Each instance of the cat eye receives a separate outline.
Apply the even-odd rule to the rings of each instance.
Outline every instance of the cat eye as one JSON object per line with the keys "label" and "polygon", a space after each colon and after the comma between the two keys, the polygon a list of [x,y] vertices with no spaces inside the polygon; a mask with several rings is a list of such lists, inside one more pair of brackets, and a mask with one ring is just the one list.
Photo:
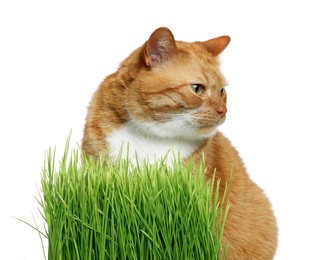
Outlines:
{"label": "cat eye", "polygon": [[196,94],[199,95],[203,93],[205,87],[203,86],[205,85],[199,84],[190,84],[189,86],[192,91]]}
{"label": "cat eye", "polygon": [[222,97],[225,93],[225,88],[221,88],[220,93]]}

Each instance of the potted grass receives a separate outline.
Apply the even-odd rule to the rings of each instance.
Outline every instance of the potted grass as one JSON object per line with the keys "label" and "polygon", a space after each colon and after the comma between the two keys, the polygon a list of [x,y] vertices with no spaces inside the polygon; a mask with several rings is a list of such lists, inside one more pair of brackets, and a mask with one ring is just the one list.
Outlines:
{"label": "potted grass", "polygon": [[168,167],[163,160],[150,164],[145,161],[133,167],[126,158],[120,158],[113,163],[102,157],[97,161],[87,158],[81,158],[79,149],[70,152],[67,144],[64,155],[57,166],[55,160],[55,153],[49,150],[42,175],[39,203],[46,223],[46,231],[42,233],[48,240],[48,249],[46,258],[50,260],[99,259],[216,259],[222,259],[226,257],[226,251],[221,242],[225,220],[229,207],[223,198],[220,202],[218,196],[219,180],[212,179],[209,183],[205,181],[203,163],[197,168],[192,161],[186,165],[176,157],[172,167]]}

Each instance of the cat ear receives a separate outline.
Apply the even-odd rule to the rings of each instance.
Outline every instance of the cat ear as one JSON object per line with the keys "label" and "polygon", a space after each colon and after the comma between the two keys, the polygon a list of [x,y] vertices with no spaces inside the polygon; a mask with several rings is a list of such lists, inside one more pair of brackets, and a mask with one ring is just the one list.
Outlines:
{"label": "cat ear", "polygon": [[144,57],[143,57],[146,65],[150,67],[154,67],[166,61],[177,49],[174,37],[172,33],[168,28],[162,27],[157,29],[152,33],[152,34],[148,40],[145,45],[144,53]]}
{"label": "cat ear", "polygon": [[201,43],[213,56],[217,56],[227,47],[230,42],[230,37],[228,36],[221,36]]}

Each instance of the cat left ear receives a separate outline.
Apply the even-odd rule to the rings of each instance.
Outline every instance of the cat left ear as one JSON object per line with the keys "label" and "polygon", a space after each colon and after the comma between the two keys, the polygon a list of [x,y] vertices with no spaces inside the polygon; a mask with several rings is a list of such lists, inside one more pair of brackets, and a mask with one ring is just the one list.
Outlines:
{"label": "cat left ear", "polygon": [[227,47],[230,42],[230,37],[228,36],[220,36],[222,37],[215,38],[201,43],[213,56],[217,56]]}
{"label": "cat left ear", "polygon": [[154,67],[168,60],[171,55],[176,52],[177,49],[176,44],[174,37],[172,33],[168,28],[162,27],[154,31],[148,40],[145,45],[144,53],[144,57],[145,64],[149,67]]}

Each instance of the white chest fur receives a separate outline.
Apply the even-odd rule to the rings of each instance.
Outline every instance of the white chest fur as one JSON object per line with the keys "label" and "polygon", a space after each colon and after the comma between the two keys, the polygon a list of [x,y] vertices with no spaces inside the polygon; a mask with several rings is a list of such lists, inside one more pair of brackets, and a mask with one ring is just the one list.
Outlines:
{"label": "white chest fur", "polygon": [[181,159],[185,159],[189,157],[198,147],[201,142],[197,140],[187,140],[180,138],[164,138],[152,135],[148,135],[143,132],[138,131],[136,128],[130,125],[125,125],[114,131],[106,138],[110,148],[110,156],[113,158],[117,158],[120,152],[120,149],[122,149],[122,157],[127,158],[129,152],[129,158],[133,164],[136,164],[137,160],[140,162],[145,159],[149,160],[152,164],[155,160],[159,160],[163,158],[167,155],[167,164],[171,164],[174,158],[173,152],[176,156],[179,154]]}

